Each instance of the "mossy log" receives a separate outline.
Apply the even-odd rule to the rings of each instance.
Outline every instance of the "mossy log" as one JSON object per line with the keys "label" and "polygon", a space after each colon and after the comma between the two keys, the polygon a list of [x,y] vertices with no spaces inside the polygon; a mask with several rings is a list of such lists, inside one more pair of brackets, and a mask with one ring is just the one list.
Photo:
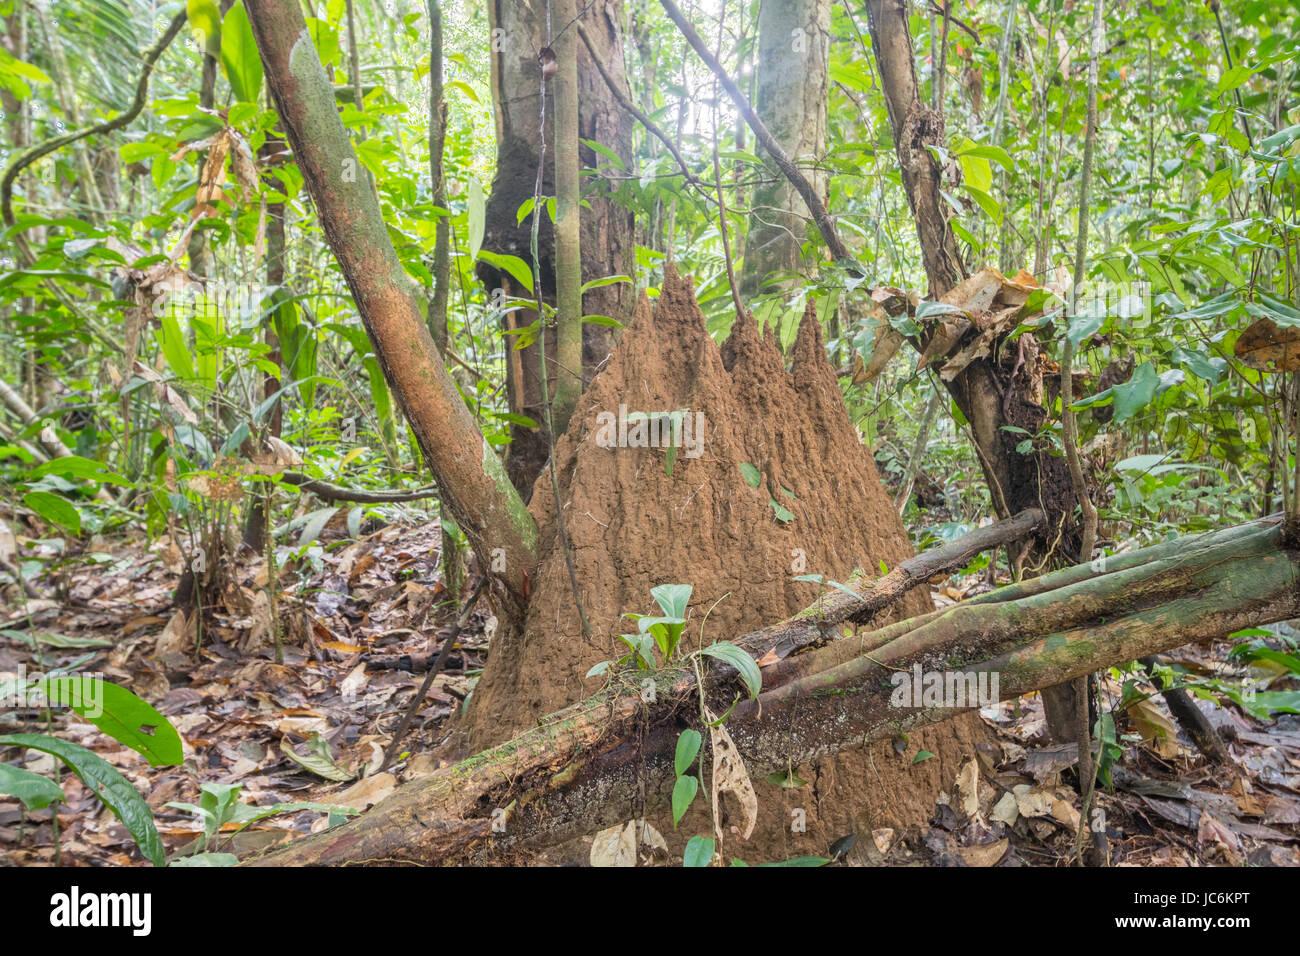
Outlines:
{"label": "mossy log", "polygon": [[[1057,572],[884,628],[854,631],[851,622],[885,580],[861,585],[858,602],[836,596],[830,617],[815,607],[787,621],[737,640],[758,658],[779,644],[790,629],[814,626],[826,644],[765,667],[763,693],[736,705],[725,723],[753,778],[954,716],[971,707],[900,707],[890,704],[896,671],[987,672],[998,676],[1003,700],[1184,644],[1300,615],[1300,553],[1284,544],[1282,521],[1275,517],[1212,533],[1187,537],[1085,566]],[[692,666],[676,665],[656,672],[656,704],[646,704],[634,682],[615,677],[601,692],[554,715],[513,740],[408,784],[354,821],[292,843],[253,862],[262,865],[491,862],[534,850],[641,815],[667,803],[673,779],[673,751],[681,728],[699,725],[699,694]],[[738,693],[734,673],[715,668],[706,679],[705,695],[718,713],[725,711]]]}

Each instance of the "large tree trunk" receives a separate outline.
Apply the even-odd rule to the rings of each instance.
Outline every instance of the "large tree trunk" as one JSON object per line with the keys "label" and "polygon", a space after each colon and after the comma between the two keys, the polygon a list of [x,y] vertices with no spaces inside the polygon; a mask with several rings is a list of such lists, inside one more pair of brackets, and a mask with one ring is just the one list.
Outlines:
{"label": "large tree trunk", "polygon": [[[538,166],[540,107],[540,75],[537,52],[548,45],[544,0],[491,0],[488,6],[492,40],[492,90],[496,117],[497,169],[487,206],[483,250],[520,257],[531,266],[530,219],[518,220],[518,208],[533,195]],[[632,213],[611,198],[619,183],[599,177],[585,189],[590,206],[581,213],[582,282],[613,275],[634,276],[635,250]],[[631,119],[608,90],[585,43],[576,43],[580,137],[600,144],[618,155],[630,174],[633,156]],[[619,83],[626,83],[622,41],[622,2],[579,5],[580,19],[606,71]],[[542,424],[545,418],[537,352],[540,342],[508,355],[507,391],[511,411]],[[512,425],[506,468],[517,489],[527,497],[550,451],[545,429]],[[594,288],[583,295],[583,313],[627,320],[636,298],[630,283]],[[609,353],[615,339],[613,327],[591,323],[582,328],[583,378],[588,381]],[[542,290],[551,303],[555,292],[554,236],[549,214],[541,210],[539,253]],[[526,297],[533,291],[518,288],[510,276],[481,260],[476,269],[489,293],[498,288]],[[553,104],[549,104],[542,195],[555,197]],[[600,170],[610,161],[583,144],[579,154],[583,166]],[[536,319],[532,312],[512,312],[502,321],[505,329],[524,327]],[[553,364],[547,367],[552,388],[558,378]],[[547,355],[554,355],[554,336],[548,339]],[[566,25],[553,19],[553,32]]]}
{"label": "large tree trunk", "polygon": [[333,251],[348,284],[385,375],[396,394],[447,503],[471,543],[483,568],[496,570],[518,610],[531,590],[527,579],[536,564],[537,528],[448,374],[426,326],[427,303],[399,262],[387,233],[374,191],[370,188],[335,106],[333,89],[311,41],[297,0],[264,0],[247,8],[284,129]]}
{"label": "large tree trunk", "polygon": [[[819,163],[826,151],[830,14],[830,0],[764,0],[759,9],[758,62],[756,107],[760,117],[789,157],[800,166],[819,196],[826,197],[828,177]],[[741,295],[751,300],[772,273],[808,273],[801,252],[810,212],[791,182],[782,175],[774,162],[768,156],[766,180],[754,189],[741,280]],[[789,285],[789,281],[777,283],[776,289]]]}
{"label": "large tree trunk", "polygon": [[[738,642],[757,657],[778,646],[788,630],[819,623],[831,644],[765,669],[759,699],[738,704],[725,722],[753,781],[868,741],[889,739],[970,708],[903,706],[891,675],[899,671],[997,674],[999,695],[1003,700],[1184,643],[1300,615],[1300,552],[1284,546],[1282,521],[1276,516],[1252,524],[1170,542],[1116,558],[1100,575],[1087,565],[1070,568],[937,612],[872,631],[821,621],[817,605],[778,627],[748,635]],[[672,789],[674,749],[681,728],[700,725],[694,672],[689,667],[660,670],[657,706],[612,682],[597,695],[553,715],[507,743],[407,785],[356,821],[294,843],[256,862],[269,864],[346,863],[409,860],[434,863],[510,859],[664,806]],[[731,694],[726,673],[713,673],[705,692],[717,713],[725,710]],[[825,852],[826,847],[791,838],[790,855]],[[665,834],[676,853],[692,831]],[[727,842],[725,854],[746,856],[745,843]],[[859,620],[872,592],[868,587],[856,611],[847,621]]]}

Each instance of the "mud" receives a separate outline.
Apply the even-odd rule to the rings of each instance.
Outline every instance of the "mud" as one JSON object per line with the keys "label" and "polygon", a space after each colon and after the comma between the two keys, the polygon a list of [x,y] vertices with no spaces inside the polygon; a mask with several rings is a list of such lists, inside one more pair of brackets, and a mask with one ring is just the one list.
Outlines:
{"label": "mud", "polygon": [[[794,580],[803,573],[844,580],[854,568],[892,567],[913,551],[868,453],[847,416],[811,304],[792,348],[788,369],[771,333],[762,334],[753,321],[738,322],[721,348],[709,337],[690,282],[669,272],[654,308],[643,297],[607,364],[585,392],[569,429],[556,445],[564,523],[591,635],[583,634],[555,524],[555,499],[545,470],[535,485],[530,507],[542,531],[542,553],[523,630],[498,635],[464,721],[465,742],[474,750],[502,741],[543,716],[598,689],[603,678],[584,678],[591,666],[626,652],[617,634],[636,631],[624,612],[657,613],[649,589],[663,583],[693,585],[684,650],[781,620],[815,601],[821,586]],[[965,718],[912,737],[902,755],[887,744],[838,756],[799,771],[808,786],[790,790],[759,781],[760,827],[738,854],[753,861],[825,851],[830,841],[852,830],[868,841],[870,828],[916,826],[929,818],[938,789],[951,783],[960,763],[980,738],[978,718]],[[688,424],[704,423],[697,436],[688,427],[670,469],[665,448],[601,447],[602,427],[622,407],[628,412],[685,412]],[[910,617],[930,609],[929,595],[915,590],[897,611]],[[806,811],[807,833],[791,833],[791,807]],[[937,756],[914,765],[911,757],[922,747]]]}

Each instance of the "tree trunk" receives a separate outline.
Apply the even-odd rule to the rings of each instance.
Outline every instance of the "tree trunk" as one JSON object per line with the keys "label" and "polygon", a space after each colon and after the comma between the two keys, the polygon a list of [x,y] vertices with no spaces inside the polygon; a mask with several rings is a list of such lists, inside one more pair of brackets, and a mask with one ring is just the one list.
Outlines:
{"label": "tree trunk", "polygon": [[[945,384],[968,423],[996,511],[1003,517],[1043,502],[1051,517],[1035,546],[1013,559],[1017,567],[1043,568],[1051,561],[1089,561],[1092,554],[1083,554],[1083,540],[1073,519],[1076,495],[1067,464],[1049,449],[1025,455],[1016,450],[1025,434],[1036,435],[1049,419],[1037,359],[1041,347],[1031,333],[1023,334],[1005,351],[995,342],[989,358],[978,358]],[[905,6],[902,0],[872,0],[868,4],[870,34],[880,73],[906,194],[914,216],[932,297],[941,298],[953,292],[965,274],[942,195],[942,170],[926,145],[945,142],[942,112],[926,107],[920,100]],[[1079,687],[1050,688],[1044,695],[1053,737],[1059,740],[1073,739],[1072,728],[1086,721]],[[917,346],[925,350],[938,330],[932,322]]]}
{"label": "tree trunk", "polygon": [[[429,160],[432,204],[441,209],[447,209],[447,194],[444,161],[447,126],[447,104],[444,97],[443,31],[441,4],[438,0],[427,0],[430,29]],[[430,298],[427,324],[435,345],[440,352],[445,352],[449,346],[450,258],[450,224],[448,215],[439,215],[435,227],[434,250],[432,266],[433,290]],[[449,598],[457,602],[467,574],[465,552],[458,539],[444,526],[441,535],[440,561]],[[441,522],[455,521],[445,503],[440,503],[439,514]]]}
{"label": "tree trunk", "polygon": [[[957,606],[874,631],[844,634],[837,641],[763,671],[764,692],[735,706],[725,723],[752,781],[870,741],[890,738],[971,709],[963,706],[915,707],[899,698],[895,673],[997,674],[999,698],[1007,699],[1187,642],[1300,615],[1300,553],[1282,548],[1283,522],[1275,517],[1236,528],[1188,538],[1125,555],[1100,575],[1085,565],[1047,575]],[[699,726],[694,670],[677,666],[656,673],[661,704],[648,708],[639,693],[618,690],[618,682],[501,746],[408,784],[359,819],[300,841],[254,862],[261,864],[349,863],[411,860],[426,863],[504,860],[633,818],[666,804],[672,788],[675,744],[683,726]],[[716,711],[723,712],[731,693],[715,673],[705,689]],[[739,641],[756,653],[773,646],[774,633]],[[786,624],[818,619],[816,605]],[[744,844],[730,844],[727,854],[744,854]],[[673,844],[683,844],[687,834],[673,834]]]}
{"label": "tree trunk", "polygon": [[536,563],[537,528],[457,391],[426,326],[427,304],[402,268],[387,233],[375,194],[368,184],[335,107],[333,89],[307,32],[298,0],[266,0],[248,7],[249,16],[283,125],[333,251],[351,291],[388,383],[394,390],[448,504],[485,568],[497,569],[516,609],[524,604],[530,589],[528,577]]}
{"label": "tree trunk", "polygon": [[550,82],[554,106],[554,160],[556,191],[555,215],[556,335],[554,398],[546,427],[560,433],[566,430],[583,387],[582,296],[582,273],[580,231],[579,99],[577,54],[579,45],[576,27],[577,7],[575,0],[556,0],[553,14],[560,24],[576,24],[561,31],[554,41],[553,51],[558,69]]}
{"label": "tree trunk", "polygon": [[[492,88],[496,120],[497,170],[487,204],[483,250],[516,256],[531,264],[529,219],[518,221],[518,208],[532,196],[537,173],[540,117],[538,51],[547,46],[545,0],[493,0],[488,5],[492,42]],[[590,206],[580,212],[581,282],[612,275],[635,276],[633,214],[610,198],[619,182],[599,177],[584,190]],[[616,153],[624,167],[617,172],[625,175],[632,170],[632,121],[607,88],[585,43],[577,43],[579,135]],[[622,2],[580,7],[580,20],[606,71],[619,82],[626,84],[622,42]],[[511,411],[540,423],[545,420],[537,356],[540,340],[508,361],[507,390]],[[550,444],[543,429],[512,425],[506,466],[512,482],[527,499],[547,457]],[[631,314],[636,298],[631,284],[623,283],[594,288],[583,295],[583,314],[609,316],[621,322]],[[615,339],[614,328],[592,323],[582,328],[582,359],[584,386],[607,356]],[[539,252],[542,289],[550,302],[555,293],[554,236],[549,214],[541,210]],[[531,290],[519,289],[509,276],[483,260],[475,267],[490,295],[497,287],[526,298]],[[592,169],[606,168],[611,162],[584,144],[579,148],[581,164]],[[537,316],[523,311],[506,315],[504,329],[529,325]],[[544,169],[542,195],[556,196],[554,173],[549,161]],[[553,126],[547,133],[547,156],[554,156]],[[553,34],[566,26],[552,15]],[[546,347],[553,354],[553,336]]]}
{"label": "tree trunk", "polygon": [[[829,177],[818,164],[826,152],[830,0],[765,0],[759,8],[756,109],[760,117],[791,159],[802,167],[814,190],[825,200]],[[767,180],[754,188],[741,280],[741,295],[752,300],[772,273],[809,273],[801,253],[811,213],[791,182],[781,175],[774,161],[767,157]],[[777,289],[790,285],[787,281],[778,283]]]}

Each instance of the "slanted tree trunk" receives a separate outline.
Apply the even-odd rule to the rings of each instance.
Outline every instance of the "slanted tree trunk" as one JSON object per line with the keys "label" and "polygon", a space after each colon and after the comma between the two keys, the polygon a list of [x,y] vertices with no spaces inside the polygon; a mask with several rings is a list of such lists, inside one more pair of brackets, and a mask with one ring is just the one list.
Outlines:
{"label": "slanted tree trunk", "polygon": [[[530,264],[530,219],[518,220],[518,209],[532,196],[538,168],[540,105],[539,51],[548,45],[545,0],[491,0],[488,5],[492,50],[492,90],[496,120],[497,168],[487,205],[483,250],[519,257]],[[588,207],[580,212],[581,282],[612,275],[634,276],[633,215],[610,197],[620,183],[599,177],[584,180]],[[585,43],[577,43],[578,121],[580,138],[601,144],[619,157],[624,175],[632,170],[632,121],[607,88]],[[619,82],[626,84],[622,40],[622,2],[579,5],[580,20],[606,71]],[[538,357],[539,343],[508,355],[507,390],[511,411],[542,424],[544,416]],[[527,499],[547,457],[550,444],[543,429],[512,425],[506,464],[511,480]],[[583,313],[625,320],[631,313],[636,297],[630,283],[598,287],[583,294]],[[582,367],[585,385],[609,353],[615,338],[613,327],[591,323],[582,328]],[[541,286],[549,302],[555,294],[554,235],[549,215],[541,210],[540,238]],[[528,297],[532,290],[521,288],[508,274],[483,260],[475,268],[490,296],[499,287],[510,296]],[[553,124],[548,118],[547,157],[542,186],[543,196],[555,197]],[[583,167],[605,169],[611,161],[583,144],[578,151]],[[505,314],[503,330],[516,329],[534,322],[534,313],[518,311]],[[558,33],[566,24],[552,12],[552,34]],[[554,336],[549,336],[548,355],[554,355]],[[577,30],[570,25],[562,42]],[[558,377],[547,374],[553,387]]]}
{"label": "slanted tree trunk", "polygon": [[298,0],[266,0],[249,6],[248,13],[285,131],[320,217],[327,238],[352,293],[384,374],[400,403],[448,505],[485,568],[495,568],[516,610],[522,607],[530,590],[528,576],[536,563],[537,528],[454,385],[426,326],[427,302],[400,264],[386,231],[376,196],[367,182],[336,109],[333,89],[307,32]]}

